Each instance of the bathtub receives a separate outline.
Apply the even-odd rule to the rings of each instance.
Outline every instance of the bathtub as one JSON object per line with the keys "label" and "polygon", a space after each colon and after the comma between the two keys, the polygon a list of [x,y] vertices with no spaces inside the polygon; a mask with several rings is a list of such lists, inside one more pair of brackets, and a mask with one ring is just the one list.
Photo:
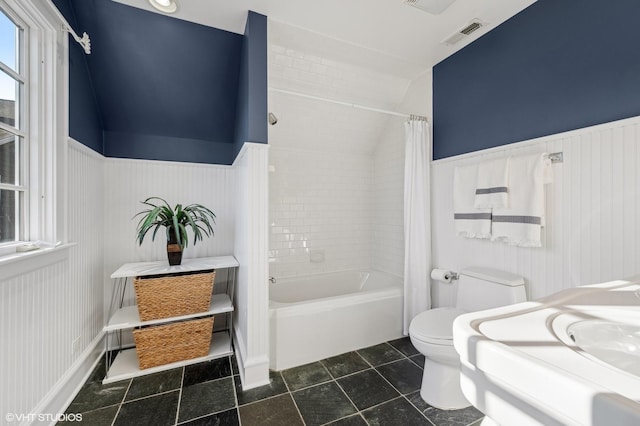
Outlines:
{"label": "bathtub", "polygon": [[270,369],[281,370],[301,365],[402,337],[402,278],[378,271],[344,271],[342,272],[278,279],[276,283],[270,284]]}

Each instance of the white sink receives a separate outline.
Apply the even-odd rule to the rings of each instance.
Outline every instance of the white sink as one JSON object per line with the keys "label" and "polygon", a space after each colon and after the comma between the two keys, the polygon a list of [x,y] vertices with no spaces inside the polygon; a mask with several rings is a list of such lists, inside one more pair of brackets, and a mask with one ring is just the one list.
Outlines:
{"label": "white sink", "polygon": [[461,357],[461,387],[468,400],[500,425],[640,425],[640,296],[640,276],[626,280],[569,289],[535,302],[528,302],[490,310],[462,315],[454,321],[454,345]]}
{"label": "white sink", "polygon": [[566,332],[580,349],[598,359],[615,367],[640,377],[640,326],[602,320],[583,320],[570,325]]}

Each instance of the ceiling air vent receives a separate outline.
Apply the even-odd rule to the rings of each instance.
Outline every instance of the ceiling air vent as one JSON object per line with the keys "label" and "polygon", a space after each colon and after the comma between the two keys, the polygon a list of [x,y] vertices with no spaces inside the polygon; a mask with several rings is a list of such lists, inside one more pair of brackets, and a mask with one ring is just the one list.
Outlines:
{"label": "ceiling air vent", "polygon": [[478,19],[474,19],[468,24],[462,28],[458,30],[453,34],[440,42],[449,45],[453,45],[459,42],[464,39],[470,35],[474,32],[486,25],[486,24]]}

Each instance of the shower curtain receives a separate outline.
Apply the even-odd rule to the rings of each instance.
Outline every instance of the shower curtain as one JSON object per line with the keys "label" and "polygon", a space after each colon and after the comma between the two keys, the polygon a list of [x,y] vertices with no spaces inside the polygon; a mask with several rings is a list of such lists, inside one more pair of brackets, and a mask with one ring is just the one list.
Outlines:
{"label": "shower curtain", "polygon": [[430,283],[431,255],[430,210],[430,157],[431,147],[428,123],[422,118],[411,117],[409,121],[405,123],[405,164],[404,187],[404,236],[405,248],[404,271],[404,312],[403,333],[408,336],[410,322],[415,316],[431,307]]}

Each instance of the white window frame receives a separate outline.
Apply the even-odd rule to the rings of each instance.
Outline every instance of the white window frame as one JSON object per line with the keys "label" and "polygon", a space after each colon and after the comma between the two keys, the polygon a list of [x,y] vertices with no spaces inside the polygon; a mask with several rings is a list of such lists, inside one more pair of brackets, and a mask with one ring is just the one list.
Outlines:
{"label": "white window frame", "polygon": [[[66,208],[67,201],[66,188],[66,175],[67,155],[66,150],[68,106],[68,36],[59,13],[50,0],[0,0],[0,6],[6,14],[24,27],[24,47],[26,54],[22,65],[26,71],[24,92],[25,104],[21,109],[25,139],[25,150],[27,198],[21,220],[24,224],[24,240],[67,243]],[[3,244],[0,248],[0,266],[4,257],[15,252],[15,248],[25,241]]]}
{"label": "white window frame", "polygon": [[[16,65],[17,72],[8,66],[0,66],[3,72],[22,84],[22,89],[18,93],[17,100],[19,109],[14,127],[0,122],[0,128],[16,136],[16,152],[19,156],[16,167],[19,171],[19,181],[14,184],[0,184],[0,189],[14,191],[21,193],[18,209],[20,213],[16,234],[18,240],[22,237],[28,239],[29,233],[29,223],[25,214],[29,211],[29,202],[28,143],[29,137],[28,132],[29,124],[28,117],[29,87],[29,63],[27,59],[28,51],[28,32],[25,23],[11,10],[1,7],[3,13],[21,29],[21,35],[15,46],[19,51]],[[14,244],[14,242],[0,243],[4,246]]]}

